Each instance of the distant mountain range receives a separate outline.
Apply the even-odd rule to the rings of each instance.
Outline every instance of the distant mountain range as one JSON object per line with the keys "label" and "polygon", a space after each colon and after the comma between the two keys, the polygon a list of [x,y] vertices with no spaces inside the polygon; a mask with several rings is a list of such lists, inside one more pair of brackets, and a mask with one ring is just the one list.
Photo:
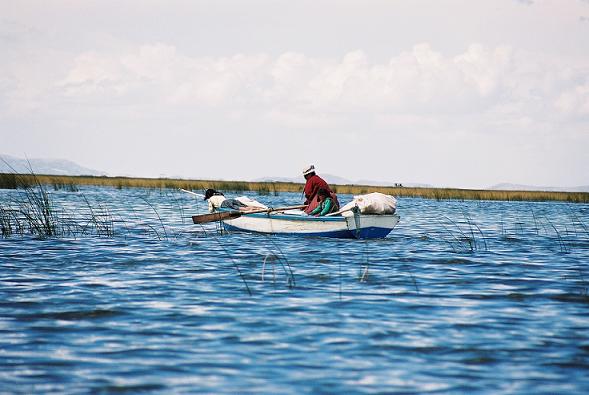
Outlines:
{"label": "distant mountain range", "polygon": [[[589,185],[584,186],[566,187],[556,187],[534,186],[518,184],[502,183],[486,188],[489,190],[503,190],[544,191],[580,192],[589,192]],[[342,185],[356,185],[379,186],[394,186],[398,183],[369,180],[364,179],[355,181],[329,174],[322,173],[321,177],[325,179],[329,184]],[[303,183],[305,179],[301,176],[299,177],[265,177],[253,180],[259,182],[286,182]],[[433,186],[429,184],[411,183],[400,183],[403,187],[433,188]]]}
{"label": "distant mountain range", "polygon": [[[394,186],[400,184],[398,183],[369,180],[363,179],[364,180],[353,181],[345,178],[330,174],[322,173],[321,177],[330,184],[339,185],[356,185],[379,186]],[[298,177],[265,177],[254,180],[256,182],[281,182],[304,183],[304,178],[302,175]],[[434,186],[428,184],[408,183],[399,183],[406,187],[419,187],[430,188]]]}
{"label": "distant mountain range", "polygon": [[88,168],[81,166],[74,162],[62,159],[40,159],[38,158],[24,159],[13,157],[8,155],[0,154],[0,173],[31,173],[31,171],[37,174],[60,175],[83,175],[100,176],[107,173],[97,170]]}
{"label": "distant mountain range", "polygon": [[502,183],[490,187],[489,190],[505,190],[512,191],[516,190],[531,191],[544,191],[567,192],[589,192],[589,185],[582,186],[568,187],[557,187],[539,186],[535,186],[516,184],[506,183]]}
{"label": "distant mountain range", "polygon": [[[45,159],[33,158],[28,160],[7,155],[0,154],[0,173],[29,173],[55,175],[81,175],[100,176],[107,175],[106,172],[84,167],[70,160],[58,159]],[[581,186],[565,187],[532,186],[528,185],[505,183],[501,183],[492,186],[486,189],[493,190],[499,190],[548,191],[577,192],[589,192],[589,185]],[[331,184],[340,185],[394,186],[400,184],[398,183],[377,181],[364,179],[355,181],[334,175],[322,173],[321,177]],[[304,183],[304,178],[300,175],[295,177],[265,177],[254,180],[256,182],[281,182]],[[432,188],[433,186],[429,184],[410,183],[399,183],[405,187],[415,187]]]}

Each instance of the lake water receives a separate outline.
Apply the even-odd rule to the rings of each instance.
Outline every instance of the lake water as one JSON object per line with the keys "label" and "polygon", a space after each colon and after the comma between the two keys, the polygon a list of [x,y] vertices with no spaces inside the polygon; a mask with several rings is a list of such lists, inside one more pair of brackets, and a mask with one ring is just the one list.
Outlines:
{"label": "lake water", "polygon": [[[43,240],[27,234],[0,238],[0,393],[394,393],[589,393],[589,205],[559,203],[444,201],[403,198],[397,206],[402,221],[385,240],[362,241],[241,234],[218,234],[216,225],[192,226],[189,216],[207,210],[202,200],[172,190],[85,188],[78,192],[51,191],[51,198],[62,219],[63,236]],[[249,196],[273,206],[300,204],[300,195],[287,193],[276,196]],[[16,201],[23,192],[0,190],[0,205]]]}

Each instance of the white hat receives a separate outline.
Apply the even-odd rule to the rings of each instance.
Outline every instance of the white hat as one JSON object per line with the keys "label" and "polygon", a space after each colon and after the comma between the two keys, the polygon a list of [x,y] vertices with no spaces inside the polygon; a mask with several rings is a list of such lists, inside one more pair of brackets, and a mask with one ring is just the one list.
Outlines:
{"label": "white hat", "polygon": [[311,173],[315,172],[315,168],[314,165],[310,165],[306,167],[305,168],[303,171],[303,175],[307,175]]}

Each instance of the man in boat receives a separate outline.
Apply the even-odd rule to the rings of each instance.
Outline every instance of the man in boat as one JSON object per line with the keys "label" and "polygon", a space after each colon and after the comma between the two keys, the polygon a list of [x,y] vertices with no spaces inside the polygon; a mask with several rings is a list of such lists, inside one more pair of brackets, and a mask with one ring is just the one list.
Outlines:
{"label": "man in boat", "polygon": [[245,197],[227,199],[222,192],[217,191],[213,189],[207,189],[204,196],[204,200],[208,201],[209,211],[212,212],[220,208],[232,209],[246,212],[262,208],[268,208],[268,207],[254,200]]}
{"label": "man in boat", "polygon": [[305,204],[309,206],[304,211],[308,214],[312,212],[320,203],[318,193],[320,189],[325,189],[329,194],[331,199],[336,207],[335,211],[339,210],[339,203],[336,195],[330,188],[326,181],[324,180],[316,174],[314,165],[310,165],[304,169],[303,174],[306,180],[306,183],[304,188]]}
{"label": "man in boat", "polygon": [[320,204],[312,211],[311,211],[309,215],[319,216],[323,216],[337,211],[338,208],[331,197],[329,191],[321,187],[317,193]]}

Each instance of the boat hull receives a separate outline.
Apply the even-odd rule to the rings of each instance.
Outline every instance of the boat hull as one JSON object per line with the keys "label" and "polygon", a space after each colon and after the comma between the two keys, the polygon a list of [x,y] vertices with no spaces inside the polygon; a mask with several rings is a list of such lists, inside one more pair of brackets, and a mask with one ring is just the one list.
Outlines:
{"label": "boat hull", "polygon": [[280,234],[302,236],[363,239],[385,238],[397,224],[400,218],[398,215],[357,215],[346,217],[339,216],[329,217],[314,217],[298,215],[278,214],[264,214],[256,214],[244,215],[238,218],[222,221],[225,229],[229,231],[239,231],[272,234]]}

